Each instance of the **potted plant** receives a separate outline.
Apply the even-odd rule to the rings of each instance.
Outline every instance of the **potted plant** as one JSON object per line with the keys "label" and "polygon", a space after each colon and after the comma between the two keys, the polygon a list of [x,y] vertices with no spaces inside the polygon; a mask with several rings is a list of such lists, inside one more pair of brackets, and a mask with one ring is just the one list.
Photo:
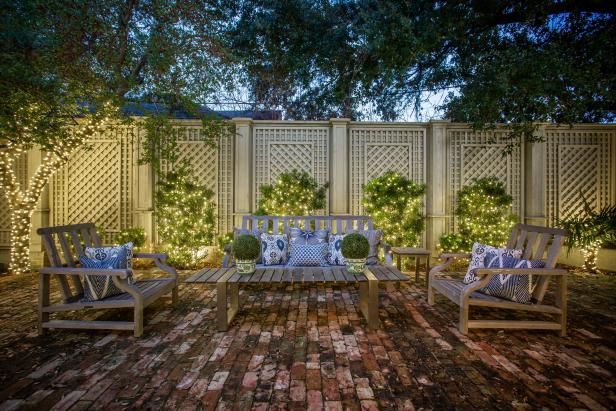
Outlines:
{"label": "potted plant", "polygon": [[352,233],[345,236],[342,242],[341,249],[343,257],[345,258],[347,269],[350,273],[359,274],[363,273],[365,265],[366,259],[368,256],[370,247],[367,239],[362,235],[358,233]]}
{"label": "potted plant", "polygon": [[236,265],[237,271],[241,274],[253,274],[257,266],[255,262],[260,253],[260,242],[253,235],[245,234],[237,237],[234,241],[232,247],[232,251],[236,259]]}

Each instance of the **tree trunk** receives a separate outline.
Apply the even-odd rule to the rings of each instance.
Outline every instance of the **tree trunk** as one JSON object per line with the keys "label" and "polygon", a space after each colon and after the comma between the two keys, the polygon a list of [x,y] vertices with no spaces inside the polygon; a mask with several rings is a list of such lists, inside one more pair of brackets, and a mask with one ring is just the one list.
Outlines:
{"label": "tree trunk", "polygon": [[31,218],[33,207],[27,205],[21,204],[11,210],[11,247],[10,254],[11,256],[9,268],[9,273],[20,274],[31,271],[30,248]]}
{"label": "tree trunk", "polygon": [[584,264],[583,266],[585,271],[594,274],[599,273],[597,266],[598,255],[599,249],[598,247],[591,246],[589,247],[583,247],[581,251],[584,258]]}

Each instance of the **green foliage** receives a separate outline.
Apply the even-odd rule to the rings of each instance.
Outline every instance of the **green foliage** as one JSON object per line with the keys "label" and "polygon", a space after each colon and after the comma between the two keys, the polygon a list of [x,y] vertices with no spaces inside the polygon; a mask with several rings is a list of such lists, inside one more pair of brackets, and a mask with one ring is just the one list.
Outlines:
{"label": "green foliage", "polygon": [[234,238],[234,233],[232,232],[228,232],[217,237],[217,243],[220,250],[224,250],[226,246],[232,243]]}
{"label": "green foliage", "polygon": [[146,235],[145,230],[141,227],[131,227],[123,230],[117,233],[115,237],[116,243],[123,244],[130,242],[132,242],[135,248],[144,247],[146,239]]}
{"label": "green foliage", "polygon": [[258,258],[261,251],[261,246],[259,241],[253,236],[248,234],[244,234],[237,237],[233,242],[232,251],[237,260],[255,260]]}
{"label": "green foliage", "polygon": [[364,187],[363,205],[365,210],[373,219],[376,226],[383,230],[384,239],[388,244],[396,246],[415,246],[419,244],[424,227],[424,216],[421,212],[423,198],[427,188],[425,184],[418,184],[396,172],[389,171],[382,176],[372,179]]}
{"label": "green foliage", "polygon": [[212,200],[214,193],[195,179],[190,173],[188,168],[180,166],[164,175],[157,184],[156,199],[156,210],[155,214],[160,238],[168,247],[170,262],[180,268],[190,268],[197,267],[207,255],[203,251],[205,246],[211,245],[214,241],[216,229],[216,207]]}
{"label": "green foliage", "polygon": [[362,259],[367,258],[369,254],[370,246],[368,240],[362,235],[358,233],[352,233],[345,236],[342,242],[341,249],[342,254],[345,258],[354,259]]}
{"label": "green foliage", "polygon": [[471,250],[473,242],[478,242],[494,246],[501,246],[505,244],[517,219],[511,212],[512,197],[507,192],[504,183],[494,177],[475,179],[471,185],[465,186],[458,192],[455,214],[458,224],[458,234],[441,236],[438,247],[447,252],[462,251],[466,252]]}
{"label": "green foliage", "polygon": [[246,69],[246,82],[255,102],[266,107],[282,107],[291,119],[324,120],[334,116],[360,119],[361,115],[391,120],[420,107],[430,94],[452,90],[442,109],[448,118],[483,126],[499,123],[521,123],[521,127],[511,129],[515,142],[520,135],[534,140],[534,122],[551,121],[564,123],[614,120],[616,74],[612,57],[616,54],[616,28],[613,5],[604,1],[565,1],[544,0],[509,2],[454,2],[379,0],[320,2],[301,0],[290,2],[265,2],[261,0],[247,0],[229,35],[229,44]]}
{"label": "green foliage", "polygon": [[579,247],[582,251],[584,258],[584,268],[590,272],[597,272],[597,264],[598,252],[601,247],[616,242],[616,204],[609,205],[597,210],[593,209],[584,197],[584,212],[580,215],[559,221],[558,225],[568,231],[570,235],[565,239],[565,244],[568,248],[569,253],[573,247]]}
{"label": "green foliage", "polygon": [[275,184],[271,185],[263,185],[260,187],[261,197],[256,215],[287,215],[294,216],[311,215],[316,210],[324,209],[326,205],[326,198],[328,183],[320,186],[310,174],[304,171],[294,170],[282,173]]}

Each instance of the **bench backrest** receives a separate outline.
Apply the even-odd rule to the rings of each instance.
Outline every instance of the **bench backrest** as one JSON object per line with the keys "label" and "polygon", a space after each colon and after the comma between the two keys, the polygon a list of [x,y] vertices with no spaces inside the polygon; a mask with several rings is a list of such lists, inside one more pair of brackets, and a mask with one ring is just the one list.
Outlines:
{"label": "bench backrest", "polygon": [[[528,259],[543,260],[546,264],[545,268],[554,268],[560,251],[565,238],[569,233],[563,229],[521,224],[516,224],[513,228],[507,244],[507,248],[523,250],[522,259]],[[533,293],[533,297],[536,301],[541,302],[546,292],[549,282],[550,276],[540,276]]]}
{"label": "bench backrest", "polygon": [[242,229],[252,230],[257,229],[274,234],[289,234],[291,227],[313,230],[326,229],[335,234],[349,233],[355,230],[370,230],[374,229],[373,220],[367,216],[271,216],[243,216],[242,223]]}
{"label": "bench backrest", "polygon": [[[42,238],[46,253],[50,266],[55,267],[75,267],[78,260],[78,256],[84,253],[84,247],[101,247],[101,240],[97,233],[96,228],[94,223],[84,223],[71,225],[39,228],[37,232]],[[61,275],[54,275],[58,280],[61,292],[64,302],[68,302],[71,298],[79,296],[83,293],[83,288],[80,277],[76,275],[71,277],[73,286],[71,290],[67,276]]]}

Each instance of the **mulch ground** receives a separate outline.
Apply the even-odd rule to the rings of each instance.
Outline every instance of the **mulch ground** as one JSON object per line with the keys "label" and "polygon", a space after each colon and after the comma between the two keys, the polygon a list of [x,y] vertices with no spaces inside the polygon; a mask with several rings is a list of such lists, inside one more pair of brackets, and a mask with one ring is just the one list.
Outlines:
{"label": "mulch ground", "polygon": [[[168,299],[159,301],[146,310],[145,336],[137,339],[127,332],[53,330],[40,338],[36,333],[37,278],[34,274],[0,278],[0,409],[209,409],[265,410],[270,409],[540,409],[616,409],[616,276],[590,276],[571,274],[569,284],[569,336],[562,338],[550,331],[471,331],[466,337],[458,333],[456,326],[458,307],[441,298],[433,308],[427,305],[425,287],[411,283],[394,290],[380,289],[381,331],[369,331],[358,309],[358,292],[354,287],[296,286],[272,288],[250,287],[241,290],[242,307],[228,333],[215,330],[215,290],[202,285],[180,285],[180,302],[172,308]],[[73,313],[68,318],[132,319],[131,311]],[[512,318],[512,314],[476,309],[477,317]]]}

